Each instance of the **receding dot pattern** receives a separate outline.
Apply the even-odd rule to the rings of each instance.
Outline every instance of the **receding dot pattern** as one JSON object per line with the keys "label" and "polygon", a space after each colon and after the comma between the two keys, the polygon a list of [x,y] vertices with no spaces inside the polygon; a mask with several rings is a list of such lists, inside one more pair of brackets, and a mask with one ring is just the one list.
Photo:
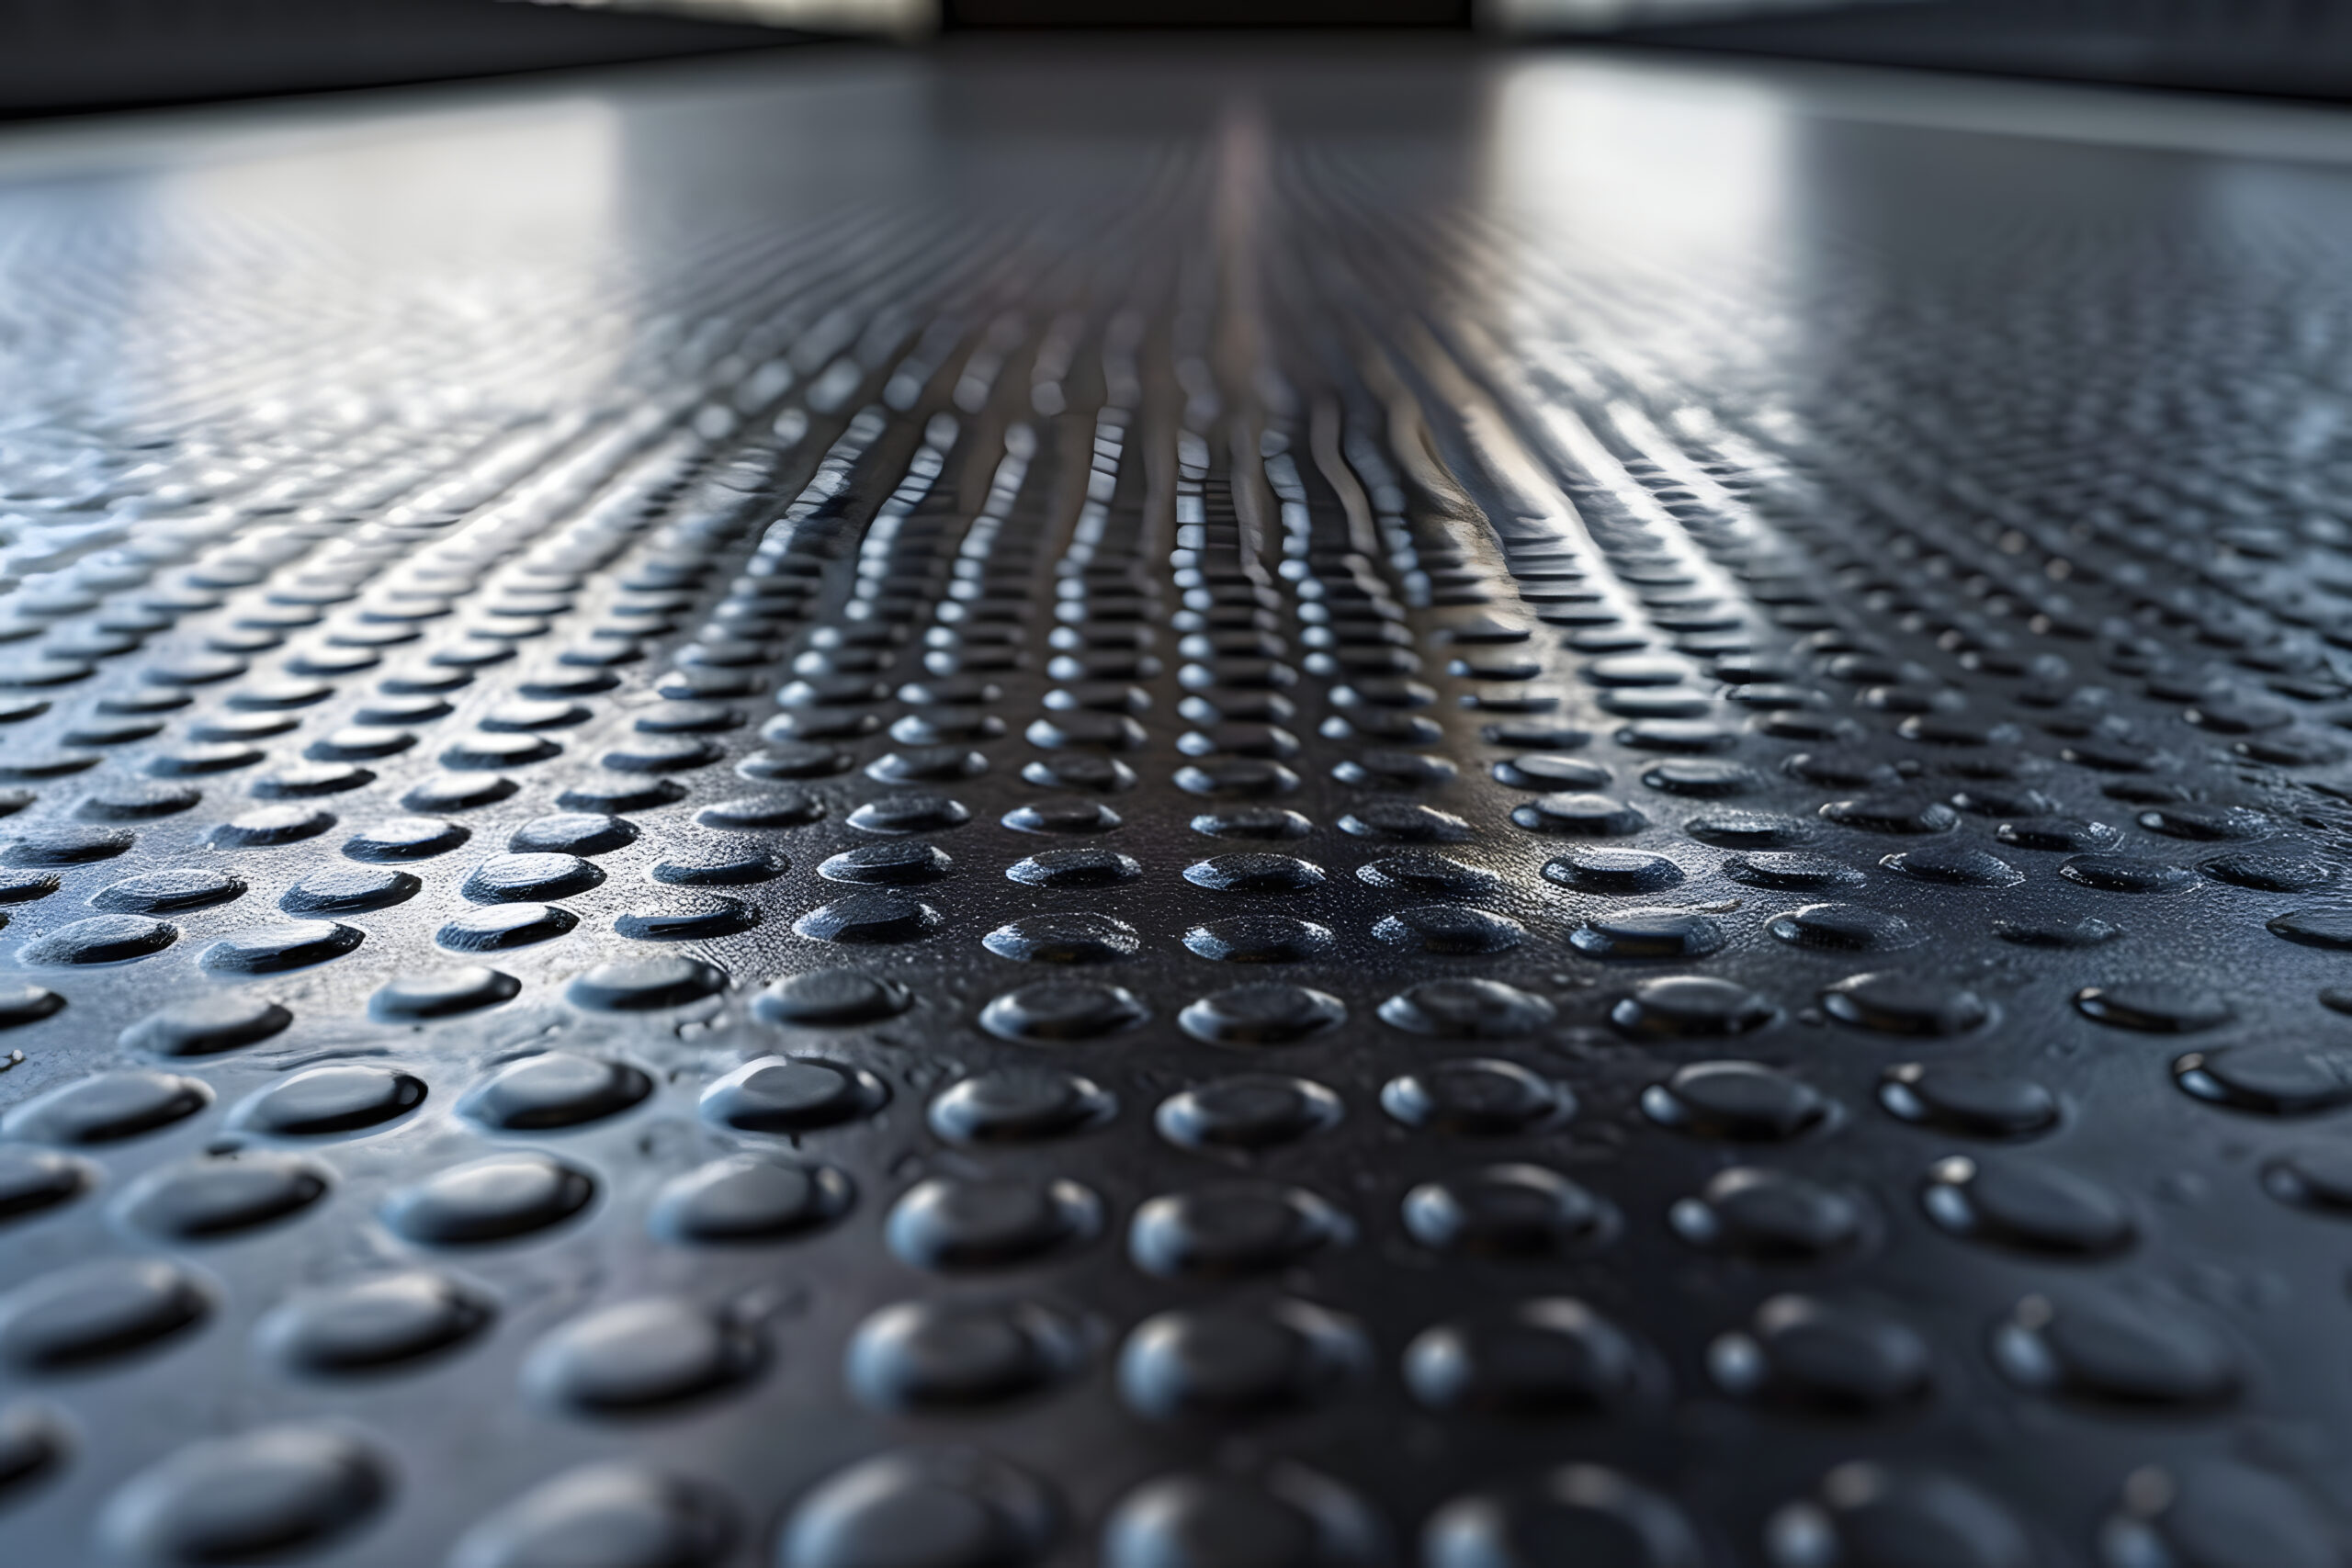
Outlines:
{"label": "receding dot pattern", "polygon": [[[302,185],[215,182],[163,205],[41,184],[18,212],[22,359],[0,487],[24,522],[0,618],[0,1497],[42,1562],[376,1559],[474,1568],[1386,1562],[2155,1564],[2336,1562],[2324,1347],[2352,1178],[2330,1129],[2352,1100],[2339,845],[2346,533],[2318,403],[2338,310],[2320,185],[2233,186],[2256,222],[2186,243],[2176,153],[2037,142],[2048,185],[2009,179],[1954,134],[1936,152],[1986,174],[1952,195],[1907,143],[1831,170],[1804,221],[1854,228],[1788,296],[1702,190],[1664,218],[1600,186],[1429,181],[1430,125],[1366,140],[1253,79],[1265,146],[1102,136],[1073,164],[950,92],[959,177],[912,191],[886,137],[835,173],[865,203],[657,177],[673,212],[648,226],[632,184],[606,226],[419,222],[405,181],[365,179],[390,225],[363,245]],[[1611,136],[1634,187],[1687,189],[1647,136]],[[526,160],[547,200],[589,188],[553,142]],[[1383,101],[1459,101],[1417,60]],[[1363,336],[1429,317],[1401,356]]]}

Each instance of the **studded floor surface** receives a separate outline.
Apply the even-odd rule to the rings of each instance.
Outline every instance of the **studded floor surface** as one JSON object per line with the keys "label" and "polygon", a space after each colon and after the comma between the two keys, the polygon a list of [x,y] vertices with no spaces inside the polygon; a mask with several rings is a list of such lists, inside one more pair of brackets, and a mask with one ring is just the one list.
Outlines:
{"label": "studded floor surface", "polygon": [[2190,117],[2021,100],[1532,56],[1143,51],[852,56],[16,138],[0,146],[0,1557],[15,1568],[299,1562],[347,1568],[2329,1568],[2352,1482],[2352,970],[2351,138],[2323,116],[2201,151]]}

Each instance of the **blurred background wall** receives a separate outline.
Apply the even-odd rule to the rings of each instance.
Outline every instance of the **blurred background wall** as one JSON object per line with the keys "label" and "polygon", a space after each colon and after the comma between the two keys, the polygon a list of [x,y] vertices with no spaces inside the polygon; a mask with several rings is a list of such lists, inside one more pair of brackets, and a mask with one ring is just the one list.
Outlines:
{"label": "blurred background wall", "polygon": [[1483,29],[1498,37],[1613,43],[2335,99],[2352,97],[2352,3],[2342,0],[0,0],[0,117],[351,87],[778,47],[858,34],[912,39],[944,28],[1324,28]]}

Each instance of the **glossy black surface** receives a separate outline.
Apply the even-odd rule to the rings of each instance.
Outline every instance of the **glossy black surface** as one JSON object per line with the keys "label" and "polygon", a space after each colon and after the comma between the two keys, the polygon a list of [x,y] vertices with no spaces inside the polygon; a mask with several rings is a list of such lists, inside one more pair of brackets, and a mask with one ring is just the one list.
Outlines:
{"label": "glossy black surface", "polygon": [[2352,139],[2335,120],[1714,73],[1529,54],[1223,52],[1205,43],[736,68],[0,144],[1,711],[0,1558],[32,1564],[294,1562],[408,1568],[1512,1563],[2018,1568],[2342,1564],[2352,1419],[2346,1294],[2352,567],[2346,412]]}

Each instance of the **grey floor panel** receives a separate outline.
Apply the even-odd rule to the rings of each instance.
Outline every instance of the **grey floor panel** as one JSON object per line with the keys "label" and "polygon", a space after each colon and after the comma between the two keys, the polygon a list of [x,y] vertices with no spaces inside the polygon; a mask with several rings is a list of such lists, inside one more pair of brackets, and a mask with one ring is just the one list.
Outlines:
{"label": "grey floor panel", "polygon": [[2352,184],[2296,118],[2292,157],[2207,150],[2115,99],[1975,96],[1968,128],[1860,113],[1850,83],[1534,55],[1160,45],[856,55],[17,136],[0,151],[0,1560],[27,1566],[277,1562],[472,1568],[1298,1568],[1417,1562],[1437,1568],[2320,1568],[2346,1561],[2352,948]]}

